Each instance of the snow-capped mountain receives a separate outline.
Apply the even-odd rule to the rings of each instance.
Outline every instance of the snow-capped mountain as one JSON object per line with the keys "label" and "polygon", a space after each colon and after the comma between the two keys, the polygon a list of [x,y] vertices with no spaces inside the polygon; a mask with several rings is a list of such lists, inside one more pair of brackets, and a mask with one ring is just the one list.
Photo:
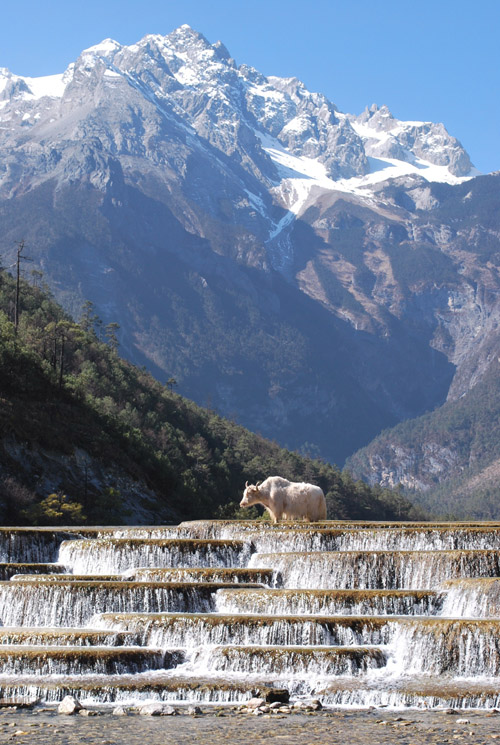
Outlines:
{"label": "snow-capped mountain", "polygon": [[482,325],[495,335],[497,289],[500,284],[492,257],[500,229],[483,208],[496,200],[499,177],[478,177],[463,146],[440,124],[397,121],[385,106],[368,108],[359,116],[341,112],[323,94],[311,92],[296,78],[266,77],[248,65],[237,65],[221,42],[213,44],[186,25],[165,36],[151,35],[128,47],[109,39],[88,49],[62,74],[32,79],[0,69],[0,252],[9,260],[15,241],[23,238],[57,296],[78,317],[83,300],[92,299],[105,322],[119,321],[123,353],[148,366],[160,377],[176,377],[181,392],[233,415],[251,428],[282,442],[340,461],[386,426],[419,413],[466,389],[471,365],[479,378],[490,362]]}
{"label": "snow-capped mountain", "polygon": [[[63,74],[39,78],[21,77],[0,69],[0,143],[4,146],[37,143],[45,150],[52,139],[64,137],[67,143],[86,135],[90,125],[98,122],[98,113],[122,105],[120,123],[114,128],[107,126],[96,132],[105,146],[115,153],[144,156],[154,162],[161,157],[161,143],[155,143],[152,130],[169,128],[169,137],[189,146],[202,147],[206,142],[228,157],[238,160],[243,169],[260,180],[261,187],[297,215],[305,197],[315,186],[325,189],[355,192],[385,179],[414,173],[428,180],[454,183],[477,174],[461,144],[447,133],[442,124],[397,121],[385,106],[373,106],[358,117],[342,113],[322,94],[309,92],[297,78],[266,77],[247,65],[237,66],[222,43],[210,44],[203,36],[185,25],[167,36],[151,35],[128,47],[109,39],[86,50]],[[147,114],[156,120],[139,132],[133,125],[134,107],[140,107],[139,118]],[[258,207],[263,194],[248,195]],[[2,185],[9,181],[4,175]]]}

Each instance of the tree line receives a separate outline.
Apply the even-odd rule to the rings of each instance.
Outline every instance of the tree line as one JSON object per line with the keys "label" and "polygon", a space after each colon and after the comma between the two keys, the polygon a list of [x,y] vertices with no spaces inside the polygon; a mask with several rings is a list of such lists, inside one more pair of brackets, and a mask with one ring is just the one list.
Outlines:
{"label": "tree line", "polygon": [[6,442],[12,438],[29,448],[68,454],[79,448],[104,464],[112,464],[154,494],[151,506],[161,516],[167,507],[178,519],[238,516],[238,504],[245,481],[253,483],[270,475],[281,475],[291,480],[315,482],[325,490],[330,518],[381,520],[423,518],[399,492],[372,488],[330,464],[286,450],[176,393],[173,376],[161,384],[144,369],[136,367],[119,357],[119,325],[115,321],[104,325],[90,301],[84,304],[79,321],[74,321],[54,300],[43,281],[43,275],[33,271],[30,282],[0,270],[0,518],[3,523],[46,524],[117,523],[127,518],[124,496],[116,485],[98,490],[82,472],[77,483],[68,484],[63,493],[42,493],[27,470],[11,459]]}

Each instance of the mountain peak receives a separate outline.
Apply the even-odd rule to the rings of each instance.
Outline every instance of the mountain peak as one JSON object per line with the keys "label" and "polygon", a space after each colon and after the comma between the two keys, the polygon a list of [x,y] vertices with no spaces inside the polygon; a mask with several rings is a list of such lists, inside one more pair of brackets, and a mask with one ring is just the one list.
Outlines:
{"label": "mountain peak", "polygon": [[[407,122],[396,119],[387,106],[372,104],[358,117],[341,113],[324,94],[310,91],[298,77],[266,77],[245,64],[237,68],[226,47],[219,40],[212,45],[201,33],[184,23],[167,35],[147,35],[135,44],[125,45],[108,38],[82,52],[74,68],[70,66],[65,75],[42,78],[24,78],[13,75],[6,69],[0,70],[0,92],[3,120],[16,123],[0,132],[1,140],[15,138],[18,130],[24,139],[30,129],[36,137],[41,125],[53,123],[56,117],[45,105],[35,111],[36,101],[45,97],[62,98],[72,78],[79,89],[78,97],[67,94],[63,118],[57,117],[60,126],[73,126],[73,108],[85,101],[100,101],[121,111],[123,101],[132,97],[146,107],[155,106],[159,116],[197,133],[201,143],[207,141],[226,156],[237,160],[242,168],[259,179],[267,193],[270,183],[280,186],[279,193],[272,193],[280,204],[297,215],[312,187],[356,193],[387,179],[417,173],[428,180],[450,181],[472,175],[470,160],[460,143],[449,135],[443,126],[425,122]],[[119,148],[123,136],[117,129],[112,148]],[[136,145],[144,136],[140,127],[133,133]],[[81,125],[86,133],[94,128],[93,119]],[[120,91],[115,105],[113,96],[118,87]],[[149,145],[142,144],[148,153]]]}
{"label": "mountain peak", "polygon": [[87,56],[89,55],[107,58],[111,58],[119,51],[123,48],[118,42],[110,38],[106,38],[101,42],[82,51],[81,56]]}
{"label": "mountain peak", "polygon": [[374,103],[369,107],[367,106],[363,112],[358,118],[358,122],[365,124],[370,127],[387,130],[393,128],[397,122],[389,109],[386,105],[379,106]]}
{"label": "mountain peak", "polygon": [[164,37],[169,45],[175,48],[180,48],[181,50],[195,46],[205,48],[212,48],[212,46],[205,36],[187,24],[183,24]]}
{"label": "mountain peak", "polygon": [[222,59],[229,61],[233,60],[230,53],[225,45],[219,40],[213,45],[213,49],[216,51],[218,56]]}

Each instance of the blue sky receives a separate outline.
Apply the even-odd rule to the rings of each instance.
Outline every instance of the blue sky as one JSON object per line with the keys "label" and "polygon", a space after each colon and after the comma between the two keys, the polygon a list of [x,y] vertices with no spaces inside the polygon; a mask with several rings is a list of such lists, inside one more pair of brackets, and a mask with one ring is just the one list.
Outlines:
{"label": "blue sky", "polygon": [[18,74],[34,76],[62,72],[83,49],[109,37],[128,45],[148,33],[167,33],[186,22],[213,42],[221,39],[238,63],[248,63],[266,74],[300,77],[310,89],[324,92],[343,112],[360,113],[367,104],[387,104],[397,118],[440,121],[464,144],[476,166],[484,172],[500,169],[499,42],[500,0],[341,0],[120,0],[3,0],[0,29],[0,65]]}

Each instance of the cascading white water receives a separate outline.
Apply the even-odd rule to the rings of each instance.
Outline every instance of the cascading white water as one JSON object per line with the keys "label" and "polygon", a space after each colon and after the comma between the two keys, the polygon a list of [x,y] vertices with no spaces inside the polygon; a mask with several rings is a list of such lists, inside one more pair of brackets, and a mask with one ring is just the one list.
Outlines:
{"label": "cascading white water", "polygon": [[154,583],[117,582],[48,582],[37,584],[33,582],[25,583],[10,582],[0,584],[0,619],[4,626],[64,626],[68,627],[85,625],[94,614],[101,612],[136,612],[157,613],[166,611],[197,612],[212,612],[215,608],[214,594],[221,585],[182,585]]}
{"label": "cascading white water", "polygon": [[216,610],[221,613],[267,613],[281,615],[293,614],[344,615],[432,615],[438,613],[443,601],[443,594],[430,591],[344,590],[331,590],[251,589],[220,589],[216,596]]}
{"label": "cascading white water", "polygon": [[18,574],[14,575],[9,579],[13,582],[22,583],[33,583],[37,584],[41,583],[60,582],[82,582],[97,581],[101,582],[108,581],[121,582],[130,579],[119,574],[113,575],[78,575],[62,573],[66,569],[60,565],[61,573],[55,574]]}
{"label": "cascading white water", "polygon": [[157,539],[105,539],[66,541],[60,546],[59,561],[77,574],[105,574],[120,573],[135,567],[175,567],[246,566],[250,552],[250,547],[241,542],[212,540],[208,541]]}
{"label": "cascading white water", "polygon": [[[458,525],[325,523],[310,525],[202,521],[167,527],[83,529],[79,532],[21,530],[0,536],[10,577],[15,562],[37,562],[37,566],[18,568],[25,576],[0,584],[0,619],[13,627],[0,627],[0,698],[18,697],[57,701],[70,692],[87,702],[188,701],[223,702],[246,700],[265,685],[286,687],[292,696],[320,697],[325,705],[360,706],[496,706],[500,704],[500,536],[500,525]],[[70,577],[51,574],[30,577],[29,572],[74,572]]]}
{"label": "cascading white water", "polygon": [[245,583],[270,585],[274,583],[273,570],[265,569],[229,568],[225,567],[193,568],[177,567],[175,568],[157,568],[129,570],[123,574],[123,579],[132,579],[137,581],[158,582],[167,582],[196,583],[200,582],[223,583]]}
{"label": "cascading white water", "polygon": [[500,620],[452,619],[429,618],[418,621],[405,621],[397,625],[391,645],[390,666],[391,675],[420,676],[443,676],[453,678],[500,677]]}
{"label": "cascading white water", "polygon": [[78,647],[62,646],[53,646],[49,648],[42,646],[6,646],[0,646],[0,675],[34,675],[38,676],[53,675],[118,675],[138,673],[151,670],[170,668],[183,663],[185,656],[181,653],[172,653],[140,647],[121,647],[117,649],[109,646]]}
{"label": "cascading white water", "polygon": [[429,709],[437,708],[442,709],[497,709],[500,703],[500,696],[497,683],[484,682],[475,686],[469,681],[461,685],[455,681],[447,684],[442,680],[430,685],[424,681],[408,677],[397,682],[381,682],[380,678],[373,682],[359,680],[357,687],[349,680],[345,685],[341,682],[325,684],[316,688],[315,695],[319,697],[325,706],[333,707],[366,708],[403,709],[407,707]]}
{"label": "cascading white water", "polygon": [[362,552],[325,552],[253,554],[249,565],[271,568],[280,574],[284,587],[290,588],[385,589],[430,589],[448,578],[478,576],[498,576],[500,572],[500,551],[477,550],[473,551],[409,551],[387,552],[376,551]]}
{"label": "cascading white water", "polygon": [[452,617],[500,617],[500,578],[483,578],[479,578],[451,580],[443,583],[443,589],[446,593],[441,615]]}
{"label": "cascading white water", "polygon": [[[258,553],[305,551],[439,551],[489,549],[500,550],[500,532],[497,526],[475,524],[465,529],[465,525],[400,525],[396,527],[377,524],[370,526],[362,524],[299,524],[289,525],[265,523],[260,524],[235,522],[200,521],[182,524],[176,528],[178,537],[198,539],[216,538],[221,539],[252,540]],[[147,537],[155,537],[154,531],[164,529],[148,529]],[[171,528],[168,537],[174,537]],[[159,532],[157,537],[163,537]]]}
{"label": "cascading white water", "polygon": [[313,646],[385,644],[392,635],[390,618],[370,618],[303,616],[267,616],[203,614],[105,614],[97,614],[90,622],[90,626],[97,629],[107,629],[142,634],[143,643],[155,647],[193,648],[205,645],[274,645]]}
{"label": "cascading white water", "polygon": [[173,676],[170,670],[129,675],[95,676],[97,675],[75,676],[51,676],[49,680],[44,680],[39,676],[16,676],[0,679],[0,692],[4,701],[24,701],[33,703],[42,700],[49,704],[59,702],[67,695],[75,696],[87,704],[108,704],[122,703],[128,705],[136,705],[142,702],[160,701],[184,704],[192,702],[215,703],[236,703],[253,698],[255,683],[242,681],[228,683],[224,677],[201,680],[194,676]]}
{"label": "cascading white water", "polygon": [[178,526],[153,526],[147,527],[116,528],[111,531],[109,535],[100,537],[106,537],[116,539],[165,539],[198,538],[198,536],[190,536],[181,531]]}
{"label": "cascading white water", "polygon": [[0,562],[7,563],[50,563],[56,560],[60,544],[65,540],[71,538],[73,534],[63,531],[59,531],[52,529],[10,528],[0,528]]}
{"label": "cascading white water", "polygon": [[294,534],[290,531],[268,531],[251,537],[258,553],[275,552],[356,551],[424,551],[485,550],[500,550],[500,533],[495,529],[472,529],[466,532],[456,529],[441,529],[410,528],[381,531],[375,529],[365,530],[351,530],[303,529]]}
{"label": "cascading white water", "polygon": [[140,642],[140,636],[131,632],[125,633],[103,630],[56,627],[52,628],[44,627],[23,628],[19,627],[0,627],[0,650],[3,645],[34,646],[41,646],[45,648],[55,646],[81,646],[85,647],[102,646],[120,647],[125,646],[137,646]]}
{"label": "cascading white water", "polygon": [[195,650],[191,655],[190,663],[193,669],[214,673],[225,672],[264,675],[274,674],[290,676],[291,672],[295,676],[319,677],[345,675],[360,675],[372,669],[377,669],[386,664],[386,653],[382,648],[353,646],[347,647],[315,647],[273,646],[230,646],[207,649],[200,648]]}

